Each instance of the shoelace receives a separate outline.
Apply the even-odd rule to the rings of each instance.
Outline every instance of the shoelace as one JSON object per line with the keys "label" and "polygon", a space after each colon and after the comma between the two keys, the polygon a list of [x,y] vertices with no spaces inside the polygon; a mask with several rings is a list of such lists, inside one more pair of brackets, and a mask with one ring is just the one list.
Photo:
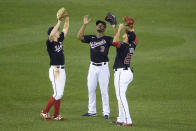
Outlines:
{"label": "shoelace", "polygon": [[43,117],[46,118],[50,118],[50,114],[48,113],[43,113]]}
{"label": "shoelace", "polygon": [[58,115],[55,119],[59,120],[63,118],[60,114],[59,117]]}

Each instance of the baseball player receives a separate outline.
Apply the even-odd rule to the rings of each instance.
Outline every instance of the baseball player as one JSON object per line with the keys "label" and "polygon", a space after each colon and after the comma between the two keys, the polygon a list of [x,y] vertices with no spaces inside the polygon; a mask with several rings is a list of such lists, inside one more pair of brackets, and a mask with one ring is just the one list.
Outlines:
{"label": "baseball player", "polygon": [[[84,43],[88,43],[90,47],[90,60],[91,58],[88,74],[87,81],[89,98],[88,109],[88,113],[86,113],[82,116],[96,116],[97,111],[96,110],[96,92],[97,82],[99,82],[100,89],[101,91],[102,99],[103,115],[105,119],[109,119],[110,109],[109,104],[108,87],[110,75],[108,64],[109,59],[108,58],[109,47],[112,45],[113,39],[112,37],[107,36],[103,35],[106,28],[106,24],[105,22],[100,20],[96,21],[96,23],[97,35],[84,35],[84,31],[86,26],[90,21],[87,14],[83,19],[83,24],[81,28],[78,33],[77,38],[83,42]],[[112,28],[115,30],[115,27]]]}
{"label": "baseball player", "polygon": [[123,36],[123,42],[121,42],[119,41],[119,37],[124,25],[120,23],[118,31],[115,36],[113,41],[113,45],[117,48],[116,53],[117,51],[115,61],[113,67],[115,72],[114,75],[114,82],[116,95],[118,103],[119,114],[116,121],[112,122],[114,124],[124,126],[132,126],[132,120],[129,111],[129,109],[126,97],[126,91],[128,87],[129,83],[131,83],[133,79],[133,74],[131,69],[130,68],[130,64],[131,58],[133,54],[137,44],[135,32],[127,29],[124,35]]}
{"label": "baseball player", "polygon": [[[65,21],[64,26],[62,32],[59,32],[60,24],[61,24],[63,19],[58,18],[58,22],[57,23],[54,27],[50,27],[48,30],[48,38],[46,42],[47,49],[50,59],[49,77],[51,82],[52,82],[53,91],[54,91],[53,95],[50,98],[44,110],[40,112],[41,118],[43,118],[45,120],[56,120],[63,121],[67,119],[65,118],[64,118],[60,115],[60,111],[61,99],[63,95],[66,78],[65,70],[64,63],[65,65],[64,58],[63,41],[65,37],[67,34],[69,26],[69,15],[65,16]],[[53,118],[50,117],[49,112],[49,111],[54,104],[54,113]]]}

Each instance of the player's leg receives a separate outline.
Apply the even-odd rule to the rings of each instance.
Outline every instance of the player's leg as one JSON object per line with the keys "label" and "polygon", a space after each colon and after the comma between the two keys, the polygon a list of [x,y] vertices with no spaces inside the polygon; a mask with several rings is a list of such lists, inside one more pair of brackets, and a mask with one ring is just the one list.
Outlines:
{"label": "player's leg", "polygon": [[121,102],[123,109],[123,113],[125,117],[124,118],[124,123],[127,124],[132,124],[132,120],[130,115],[128,103],[126,97],[126,92],[129,84],[133,79],[133,75],[131,71],[129,70],[126,70],[122,71],[122,72],[120,80],[120,91],[119,93],[121,94],[119,94]]}
{"label": "player's leg", "polygon": [[118,122],[123,123],[124,121],[124,117],[125,117],[123,112],[123,108],[122,101],[120,97],[120,80],[121,76],[120,78],[121,74],[121,71],[115,71],[114,76],[114,82],[115,88],[116,96],[118,103],[118,107],[119,113],[117,119]]}
{"label": "player's leg", "polygon": [[54,93],[53,96],[50,97],[50,98],[47,105],[46,104],[46,108],[42,111],[45,113],[48,113],[50,109],[53,105],[55,102],[55,101],[54,97],[53,97],[55,93],[56,92],[54,88],[56,85],[55,84],[54,75],[54,71],[53,67],[50,67],[49,72],[49,78],[52,84],[53,89]]}
{"label": "player's leg", "polygon": [[60,111],[61,99],[63,95],[64,91],[65,84],[66,78],[65,70],[63,69],[58,69],[59,73],[56,75],[54,76],[56,76],[55,81],[56,79],[56,93],[55,97],[54,97],[56,101],[55,100],[54,107],[54,118],[58,117],[60,115]]}
{"label": "player's leg", "polygon": [[45,108],[43,108],[45,109],[41,111],[40,114],[41,118],[45,120],[52,120],[49,113],[50,108],[54,105],[55,101],[55,100],[51,95],[50,99],[49,99],[47,104]]}
{"label": "player's leg", "polygon": [[[49,111],[54,104],[55,102],[55,100],[53,96],[52,95],[48,101],[47,105],[46,106],[42,112],[40,112],[40,114],[42,118],[48,120],[46,119],[50,119]],[[54,90],[55,83],[53,77],[54,79],[53,69],[54,68],[50,67],[49,72],[49,79],[51,80],[53,88]]]}
{"label": "player's leg", "polygon": [[99,82],[99,84],[101,92],[102,98],[103,114],[106,120],[107,119],[109,118],[110,111],[109,100],[108,90],[109,90],[108,88],[110,76],[110,74],[109,70],[108,65],[106,65],[101,67],[100,66],[98,78]]}
{"label": "player's leg", "polygon": [[87,81],[88,89],[89,102],[88,105],[88,113],[95,114],[96,112],[96,94],[97,80],[97,76],[96,71],[97,73],[96,67],[92,65],[90,65],[88,73]]}
{"label": "player's leg", "polygon": [[64,69],[55,69],[53,70],[54,76],[54,87],[53,85],[54,92],[53,97],[56,99],[54,100],[58,100],[62,98],[64,91],[65,84],[66,80],[66,76],[65,71]]}
{"label": "player's leg", "polygon": [[48,113],[50,109],[53,105],[55,102],[55,98],[54,100],[53,96],[51,96],[50,99],[49,99],[47,104],[43,111],[43,113]]}

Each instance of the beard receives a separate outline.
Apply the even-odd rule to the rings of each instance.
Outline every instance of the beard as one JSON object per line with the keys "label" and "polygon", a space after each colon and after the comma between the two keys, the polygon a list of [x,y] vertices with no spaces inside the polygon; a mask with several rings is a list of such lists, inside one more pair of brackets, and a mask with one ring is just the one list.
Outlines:
{"label": "beard", "polygon": [[104,30],[98,29],[97,28],[97,32],[102,33],[104,32]]}

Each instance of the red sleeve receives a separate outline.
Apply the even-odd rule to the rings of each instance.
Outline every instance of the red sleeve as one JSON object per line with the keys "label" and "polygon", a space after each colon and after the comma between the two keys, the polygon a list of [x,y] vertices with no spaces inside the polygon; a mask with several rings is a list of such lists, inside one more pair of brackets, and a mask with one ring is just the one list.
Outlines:
{"label": "red sleeve", "polygon": [[135,42],[137,46],[138,43],[138,39],[136,35]]}
{"label": "red sleeve", "polygon": [[121,42],[113,42],[112,44],[117,48],[119,48],[121,44],[119,43]]}

